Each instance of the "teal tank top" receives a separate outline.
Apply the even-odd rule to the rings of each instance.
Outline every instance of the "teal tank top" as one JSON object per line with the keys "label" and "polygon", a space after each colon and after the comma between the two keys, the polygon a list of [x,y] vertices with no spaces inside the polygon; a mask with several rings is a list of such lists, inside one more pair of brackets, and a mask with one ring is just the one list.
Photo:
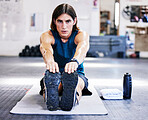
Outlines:
{"label": "teal tank top", "polygon": [[[74,42],[75,36],[77,35],[78,31],[73,31],[71,35],[66,43],[63,43],[60,36],[59,35],[57,31],[55,31],[51,30],[52,33],[54,37],[55,41],[54,45],[52,45],[54,53],[53,54],[55,62],[57,62],[59,67],[59,71],[62,73],[64,70],[66,63],[70,62],[70,61],[73,57],[75,53],[77,45]],[[84,67],[82,62],[78,67],[77,70],[78,74],[86,75],[84,73]]]}

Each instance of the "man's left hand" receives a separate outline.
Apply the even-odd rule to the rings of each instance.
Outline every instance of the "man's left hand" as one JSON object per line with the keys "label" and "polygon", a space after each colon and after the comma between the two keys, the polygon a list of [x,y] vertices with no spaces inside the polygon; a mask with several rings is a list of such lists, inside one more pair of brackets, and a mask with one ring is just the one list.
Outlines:
{"label": "man's left hand", "polygon": [[70,62],[66,64],[65,68],[65,72],[70,73],[68,74],[72,73],[77,70],[78,66],[78,63],[76,62]]}

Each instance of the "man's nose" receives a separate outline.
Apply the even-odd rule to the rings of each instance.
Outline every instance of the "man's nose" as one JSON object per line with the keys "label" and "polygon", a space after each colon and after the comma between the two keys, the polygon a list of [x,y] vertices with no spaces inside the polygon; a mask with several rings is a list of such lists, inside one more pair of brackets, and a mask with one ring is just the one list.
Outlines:
{"label": "man's nose", "polygon": [[62,28],[66,28],[66,23],[64,22],[63,21]]}

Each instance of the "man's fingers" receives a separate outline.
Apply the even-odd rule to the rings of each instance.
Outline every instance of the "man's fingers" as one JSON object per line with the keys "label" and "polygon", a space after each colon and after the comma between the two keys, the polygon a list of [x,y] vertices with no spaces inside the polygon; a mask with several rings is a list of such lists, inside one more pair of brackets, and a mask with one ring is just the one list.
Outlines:
{"label": "man's fingers", "polygon": [[65,72],[68,72],[68,69],[67,71],[68,67],[68,64],[66,64],[65,67]]}
{"label": "man's fingers", "polygon": [[51,62],[46,65],[46,69],[49,69],[49,71],[55,73],[55,72],[59,72],[59,68],[57,63],[55,62]]}
{"label": "man's fingers", "polygon": [[74,70],[75,72],[78,66],[76,62],[70,62],[66,64],[65,68],[65,72],[68,72],[69,74],[74,72]]}
{"label": "man's fingers", "polygon": [[55,65],[53,65],[52,70],[52,71],[54,74],[56,70],[55,69]]}
{"label": "man's fingers", "polygon": [[49,69],[49,65],[47,64],[46,64],[46,69],[50,70]]}
{"label": "man's fingers", "polygon": [[72,63],[71,68],[71,69],[72,74],[75,70],[75,64]]}
{"label": "man's fingers", "polygon": [[56,62],[55,67],[56,72],[59,72],[59,68],[57,63]]}
{"label": "man's fingers", "polygon": [[52,65],[50,65],[50,67],[49,71],[52,72]]}
{"label": "man's fingers", "polygon": [[68,72],[70,75],[71,71],[71,68],[72,66],[69,62],[68,66],[67,70],[68,68]]}
{"label": "man's fingers", "polygon": [[76,71],[78,67],[78,65],[75,65],[74,67],[74,71]]}

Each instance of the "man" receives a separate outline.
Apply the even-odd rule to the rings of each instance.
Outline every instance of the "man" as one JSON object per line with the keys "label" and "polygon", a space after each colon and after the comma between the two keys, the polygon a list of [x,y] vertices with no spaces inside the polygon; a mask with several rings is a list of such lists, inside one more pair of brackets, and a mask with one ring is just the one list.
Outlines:
{"label": "man", "polygon": [[[82,91],[91,94],[87,89],[88,85],[88,81],[84,73],[83,61],[89,48],[89,35],[85,32],[80,30],[77,26],[77,17],[75,11],[72,6],[71,6],[67,4],[60,4],[60,5],[56,7],[52,15],[51,28],[51,30],[49,30],[41,35],[40,42],[40,50],[42,54],[47,69],[45,73],[44,81],[46,94],[46,100],[47,108],[50,110],[57,110],[60,106],[61,110],[70,111],[76,102],[77,104],[82,95]],[[62,92],[61,100],[59,100],[59,92]]]}

